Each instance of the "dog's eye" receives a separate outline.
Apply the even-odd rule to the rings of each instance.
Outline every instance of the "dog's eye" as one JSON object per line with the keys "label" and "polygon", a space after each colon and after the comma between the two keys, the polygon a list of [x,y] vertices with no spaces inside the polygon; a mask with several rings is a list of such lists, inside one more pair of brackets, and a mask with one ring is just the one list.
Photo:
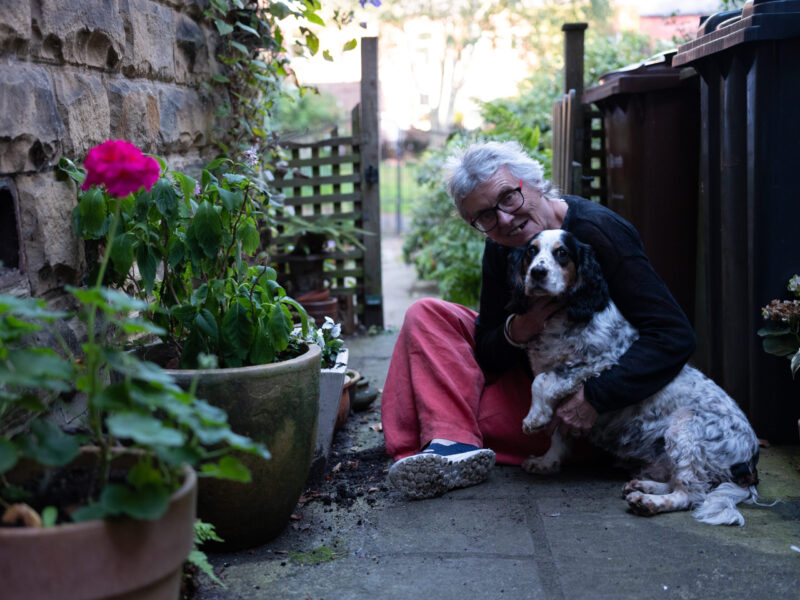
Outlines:
{"label": "dog's eye", "polygon": [[537,254],[539,249],[534,245],[529,245],[526,250],[526,256],[530,258],[536,255]]}
{"label": "dog's eye", "polygon": [[562,265],[566,264],[569,260],[569,255],[567,251],[562,247],[558,247],[553,251],[553,255],[557,262]]}

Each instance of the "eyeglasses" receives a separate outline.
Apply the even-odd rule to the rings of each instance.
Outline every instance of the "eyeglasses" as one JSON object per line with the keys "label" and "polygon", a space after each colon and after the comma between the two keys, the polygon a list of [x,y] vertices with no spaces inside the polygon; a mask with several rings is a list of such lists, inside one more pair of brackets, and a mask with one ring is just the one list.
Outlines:
{"label": "eyeglasses", "polygon": [[501,195],[493,207],[481,211],[470,223],[476,230],[486,233],[490,231],[496,227],[498,222],[497,211],[501,211],[507,214],[513,214],[521,208],[524,203],[524,198],[522,191],[523,182],[521,179],[519,187],[509,190]]}

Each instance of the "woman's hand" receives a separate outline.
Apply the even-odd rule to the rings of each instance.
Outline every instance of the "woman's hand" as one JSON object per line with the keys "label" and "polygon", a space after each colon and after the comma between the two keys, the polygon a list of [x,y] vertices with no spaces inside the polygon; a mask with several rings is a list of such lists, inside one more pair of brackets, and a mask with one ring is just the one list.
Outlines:
{"label": "woman's hand", "polygon": [[598,417],[598,411],[585,400],[583,385],[577,392],[565,400],[559,405],[547,427],[548,433],[552,436],[553,432],[557,429],[562,436],[570,435],[576,437],[582,437],[588,434]]}
{"label": "woman's hand", "polygon": [[527,312],[523,314],[517,314],[511,321],[509,328],[509,333],[514,341],[523,344],[542,331],[546,321],[559,311],[564,308],[564,304],[560,301],[551,297],[540,297],[535,299]]}

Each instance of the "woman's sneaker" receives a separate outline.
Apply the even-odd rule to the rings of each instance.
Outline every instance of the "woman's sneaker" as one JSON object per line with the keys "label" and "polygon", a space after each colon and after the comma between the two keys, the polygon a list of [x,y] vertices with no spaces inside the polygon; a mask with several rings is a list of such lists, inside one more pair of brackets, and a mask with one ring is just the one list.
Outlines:
{"label": "woman's sneaker", "polygon": [[431,498],[442,494],[452,489],[471,486],[485,481],[495,463],[495,454],[492,450],[455,442],[448,445],[432,442],[420,453],[402,459],[393,464],[389,471],[388,477],[392,485],[413,499]]}

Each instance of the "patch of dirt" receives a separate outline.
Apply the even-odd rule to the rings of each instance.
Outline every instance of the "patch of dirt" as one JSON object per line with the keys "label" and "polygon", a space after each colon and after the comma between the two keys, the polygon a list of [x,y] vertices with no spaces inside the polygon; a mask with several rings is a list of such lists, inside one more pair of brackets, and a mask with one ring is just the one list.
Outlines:
{"label": "patch of dirt", "polygon": [[320,502],[326,506],[334,506],[338,508],[348,508],[359,498],[363,497],[368,504],[374,504],[391,491],[386,481],[387,472],[393,461],[386,452],[382,434],[374,430],[379,421],[379,412],[376,406],[365,413],[352,413],[344,427],[335,434],[324,475],[306,490],[300,500],[300,506],[313,502]]}

